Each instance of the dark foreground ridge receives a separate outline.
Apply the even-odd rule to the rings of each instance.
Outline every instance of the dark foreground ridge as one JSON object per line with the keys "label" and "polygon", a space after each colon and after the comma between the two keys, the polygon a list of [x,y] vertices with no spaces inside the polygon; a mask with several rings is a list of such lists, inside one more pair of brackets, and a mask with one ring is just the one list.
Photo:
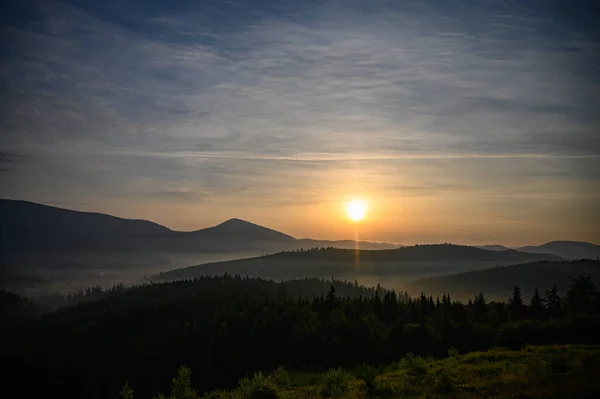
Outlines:
{"label": "dark foreground ridge", "polygon": [[462,354],[498,346],[517,349],[529,344],[600,344],[600,300],[595,284],[587,277],[577,277],[562,296],[555,287],[540,287],[540,293],[530,298],[523,296],[517,286],[506,302],[488,302],[483,294],[479,294],[466,304],[455,301],[447,294],[437,298],[424,296],[413,298],[381,288],[367,289],[357,284],[314,279],[296,280],[282,283],[226,275],[115,290],[102,299],[15,324],[6,330],[2,352],[10,367],[4,377],[9,381],[18,381],[24,376],[35,383],[27,387],[30,396],[52,396],[98,398],[114,398],[127,380],[142,398],[169,390],[171,379],[180,365],[185,365],[195,372],[194,388],[201,392],[217,389],[234,389],[239,379],[261,370],[268,373],[280,366],[292,372],[320,373],[332,368],[341,367],[353,369],[365,363],[373,365],[390,364],[410,355],[440,358],[455,350]]}

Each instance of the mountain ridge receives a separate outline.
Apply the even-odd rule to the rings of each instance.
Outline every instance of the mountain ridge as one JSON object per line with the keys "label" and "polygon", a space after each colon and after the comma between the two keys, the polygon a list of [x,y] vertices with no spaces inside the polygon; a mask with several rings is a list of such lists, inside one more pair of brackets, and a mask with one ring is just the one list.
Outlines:
{"label": "mountain ridge", "polygon": [[534,253],[552,253],[566,258],[577,259],[581,259],[585,258],[590,259],[594,259],[600,257],[600,246],[589,242],[564,240],[555,240],[536,246],[525,246],[518,249],[521,250]]}
{"label": "mountain ridge", "polygon": [[[0,254],[7,254],[57,252],[81,252],[114,250],[119,251],[167,251],[174,252],[223,253],[253,252],[257,255],[263,253],[300,248],[310,243],[315,246],[336,245],[354,247],[355,242],[350,240],[332,241],[304,239],[299,240],[289,235],[239,218],[231,218],[217,225],[192,231],[176,231],[151,221],[140,219],[128,219],[101,213],[72,210],[28,201],[5,199],[0,199]],[[394,244],[376,243],[361,240],[360,247],[393,248]]]}
{"label": "mountain ridge", "polygon": [[[290,235],[235,217],[214,226],[191,231],[177,231],[151,221],[140,219],[129,219],[101,213],[74,210],[22,200],[0,199],[0,252],[9,253],[54,251],[54,252],[110,250],[125,251],[150,251],[238,253],[242,252],[258,254],[313,247],[329,247],[392,250],[401,247],[392,243],[348,240],[320,240],[308,238],[297,239]],[[591,243],[565,240],[556,240],[537,246],[527,246],[514,249],[523,252],[543,254],[554,254],[563,258],[595,258],[600,256],[600,246]],[[471,247],[489,251],[504,252],[514,250],[498,245]]]}

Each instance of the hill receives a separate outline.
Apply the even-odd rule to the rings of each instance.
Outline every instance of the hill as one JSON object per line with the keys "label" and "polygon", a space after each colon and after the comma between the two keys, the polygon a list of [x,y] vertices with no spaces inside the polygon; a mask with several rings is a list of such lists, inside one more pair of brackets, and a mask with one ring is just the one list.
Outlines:
{"label": "hill", "polygon": [[399,279],[398,283],[424,276],[441,274],[467,270],[481,269],[498,265],[540,260],[561,260],[554,255],[525,253],[513,250],[503,251],[490,251],[467,246],[441,244],[439,245],[420,245],[389,250],[381,250],[377,251],[328,248],[317,250],[283,252],[261,257],[210,263],[165,272],[152,278],[157,280],[191,278],[203,275],[219,275],[226,273],[276,279],[284,279],[304,277],[332,277],[350,279],[370,277],[385,278],[388,285],[397,286],[388,279],[392,278]]}
{"label": "hill", "polygon": [[455,274],[418,279],[405,288],[413,294],[423,292],[434,295],[441,295],[445,293],[451,293],[455,298],[463,300],[474,297],[478,292],[484,292],[489,300],[505,300],[511,296],[514,285],[519,285],[526,298],[530,297],[536,288],[541,291],[556,284],[560,292],[565,292],[573,278],[583,274],[592,277],[596,284],[600,284],[600,262],[588,260],[553,262],[541,261]]}
{"label": "hill", "polygon": [[520,251],[535,253],[545,253],[554,254],[565,258],[574,259],[595,259],[600,257],[600,246],[588,242],[568,241],[553,241],[537,246],[527,246],[519,248]]}

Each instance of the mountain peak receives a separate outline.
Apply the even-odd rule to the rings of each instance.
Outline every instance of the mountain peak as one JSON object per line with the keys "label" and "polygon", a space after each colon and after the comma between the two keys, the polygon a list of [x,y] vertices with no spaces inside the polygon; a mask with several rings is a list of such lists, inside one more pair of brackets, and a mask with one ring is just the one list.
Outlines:
{"label": "mountain peak", "polygon": [[211,228],[205,229],[207,231],[217,232],[221,234],[225,234],[229,237],[233,237],[242,238],[246,240],[282,240],[286,241],[290,240],[294,240],[294,238],[288,235],[272,229],[238,218],[231,218]]}
{"label": "mountain peak", "polygon": [[231,218],[217,225],[216,227],[223,226],[237,226],[235,225],[244,226],[255,226],[262,227],[260,226],[242,219],[236,218]]}

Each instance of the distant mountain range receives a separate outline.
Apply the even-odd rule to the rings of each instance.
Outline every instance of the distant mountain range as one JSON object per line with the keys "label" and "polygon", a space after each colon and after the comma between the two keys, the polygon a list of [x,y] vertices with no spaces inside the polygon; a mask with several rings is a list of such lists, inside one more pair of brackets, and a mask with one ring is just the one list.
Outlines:
{"label": "distant mountain range", "polygon": [[[231,219],[216,226],[189,232],[174,231],[151,221],[120,218],[104,214],[69,210],[31,202],[2,199],[0,203],[0,255],[39,254],[94,253],[106,251],[119,251],[125,253],[209,253],[256,255],[303,248],[330,247],[349,249],[357,248],[368,250],[396,250],[377,254],[364,254],[367,258],[379,261],[398,261],[401,256],[404,260],[437,261],[495,261],[502,262],[536,260],[526,257],[523,252],[542,254],[545,260],[550,255],[565,258],[595,258],[600,256],[600,246],[588,243],[567,241],[555,241],[539,246],[519,247],[518,252],[499,245],[483,246],[478,248],[459,246],[414,246],[400,249],[393,243],[344,240],[337,241],[317,240],[306,238],[298,239],[286,234],[239,219]],[[316,256],[305,253],[301,256]]]}
{"label": "distant mountain range", "polygon": [[566,293],[572,278],[582,275],[590,276],[596,283],[600,285],[600,261],[586,259],[588,260],[579,260],[555,262],[541,261],[453,274],[449,275],[421,278],[409,284],[406,289],[409,293],[418,294],[422,292],[436,296],[440,296],[445,293],[450,293],[454,299],[465,300],[472,298],[479,292],[483,292],[489,300],[505,300],[509,298],[515,285],[519,285],[526,301],[528,301],[536,287],[543,296],[545,289],[550,289],[554,283],[562,294]]}
{"label": "distant mountain range", "polygon": [[554,254],[565,258],[576,259],[595,259],[600,257],[600,246],[586,242],[570,241],[553,241],[537,246],[527,246],[519,248],[520,251],[535,253],[545,253]]}
{"label": "distant mountain range", "polygon": [[[595,259],[600,257],[600,246],[588,242],[570,241],[553,241],[537,246],[525,246],[513,249],[524,252],[552,254],[569,259]],[[483,245],[476,248],[494,251],[504,251],[512,249],[501,245]]]}
{"label": "distant mountain range", "polygon": [[364,249],[384,249],[395,248],[395,244],[361,241],[357,243],[351,240],[333,241],[305,239],[298,239],[277,231],[235,218],[213,227],[190,232],[179,232],[146,220],[125,219],[103,214],[69,210],[30,202],[1,199],[0,204],[0,253],[5,255],[27,253],[60,253],[106,251],[116,251],[137,252],[141,251],[162,252],[231,253],[245,253],[252,252],[256,254],[301,248],[334,246],[344,248],[353,248],[357,245]]}
{"label": "distant mountain range", "polygon": [[170,280],[197,277],[203,275],[220,275],[224,273],[243,275],[281,280],[302,277],[332,277],[351,280],[356,279],[373,278],[391,288],[423,276],[447,274],[459,271],[476,270],[502,265],[542,260],[560,260],[564,259],[554,255],[526,253],[513,250],[501,251],[490,251],[468,246],[445,244],[437,245],[419,245],[389,250],[374,251],[370,250],[327,249],[319,250],[287,252],[252,258],[209,263],[168,271],[152,278],[156,280]]}

